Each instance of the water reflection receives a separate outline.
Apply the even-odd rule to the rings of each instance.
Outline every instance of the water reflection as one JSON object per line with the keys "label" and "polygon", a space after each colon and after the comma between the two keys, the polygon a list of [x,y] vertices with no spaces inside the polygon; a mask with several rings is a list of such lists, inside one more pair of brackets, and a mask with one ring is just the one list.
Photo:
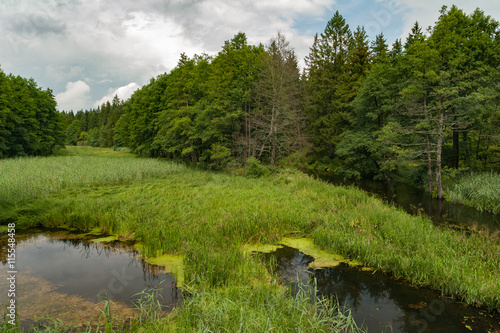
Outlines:
{"label": "water reflection", "polygon": [[481,212],[473,208],[462,205],[454,204],[448,201],[431,198],[429,194],[425,191],[402,183],[392,182],[357,181],[345,180],[341,177],[330,176],[324,180],[336,185],[353,185],[403,209],[407,212],[414,215],[423,214],[427,216],[436,223],[442,223],[470,229],[484,229],[495,235],[500,234],[500,214],[494,214],[486,212]]}
{"label": "water reflection", "polygon": [[314,259],[291,247],[284,247],[267,256],[275,256],[277,263],[278,273],[285,284],[290,284],[294,293],[299,288],[299,284],[308,284],[316,279],[316,287],[320,294],[336,297],[339,302],[350,308],[356,322],[367,328],[369,332],[402,332],[406,333],[431,332],[500,332],[500,315],[493,316],[481,310],[467,307],[453,299],[444,297],[439,293],[428,288],[419,288],[410,285],[405,281],[395,279],[381,273],[369,272],[343,265],[336,268],[316,270],[308,270],[307,265]]}
{"label": "water reflection", "polygon": [[[166,311],[180,303],[182,297],[181,290],[176,287],[175,277],[170,273],[165,273],[162,267],[152,265],[139,258],[131,245],[120,242],[104,244],[90,242],[91,237],[82,238],[66,231],[58,232],[44,232],[26,233],[17,235],[16,261],[17,275],[19,281],[18,292],[16,296],[22,320],[30,320],[36,315],[44,315],[56,316],[66,312],[71,314],[66,318],[75,318],[84,317],[88,319],[95,317],[95,304],[102,301],[104,296],[116,303],[123,309],[127,307],[132,308],[133,302],[138,298],[137,294],[145,289],[162,288],[158,298]],[[0,293],[7,295],[3,290],[6,286],[2,284],[6,270],[6,258],[2,258],[2,266],[0,276]],[[0,236],[0,248],[4,248],[7,240],[5,236]],[[66,299],[66,309],[62,308]],[[83,314],[86,310],[90,313]]]}

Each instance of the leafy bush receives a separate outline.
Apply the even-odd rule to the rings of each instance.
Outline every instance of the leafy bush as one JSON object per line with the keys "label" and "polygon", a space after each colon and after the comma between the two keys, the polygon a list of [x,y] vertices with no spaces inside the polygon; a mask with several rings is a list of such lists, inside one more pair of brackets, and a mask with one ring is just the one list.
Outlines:
{"label": "leafy bush", "polygon": [[267,176],[270,175],[271,171],[270,171],[269,167],[262,165],[260,161],[257,159],[253,157],[252,157],[246,160],[245,176],[246,176],[250,178],[259,178],[263,176]]}

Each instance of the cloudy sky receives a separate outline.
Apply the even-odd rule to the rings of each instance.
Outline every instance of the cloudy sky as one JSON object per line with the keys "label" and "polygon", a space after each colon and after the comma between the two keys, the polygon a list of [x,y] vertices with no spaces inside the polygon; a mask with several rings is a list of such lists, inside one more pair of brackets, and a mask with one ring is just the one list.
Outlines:
{"label": "cloudy sky", "polygon": [[479,7],[494,18],[500,21],[500,2],[496,0],[471,1],[423,0],[198,0],[0,0],[0,65],[4,72],[33,78],[41,87],[52,89],[58,102],[58,110],[76,110],[96,107],[117,94],[122,99],[126,99],[139,87],[149,82],[151,77],[172,70],[183,51],[189,56],[203,52],[213,55],[220,51],[222,45],[239,31],[246,32],[250,44],[265,43],[279,31],[289,39],[299,58],[303,59],[307,54],[315,33],[322,32],[327,22],[337,9],[353,29],[359,25],[364,26],[372,40],[376,34],[383,32],[390,43],[400,37],[404,39],[416,19],[426,28],[437,20],[441,6],[455,4],[469,13]]}

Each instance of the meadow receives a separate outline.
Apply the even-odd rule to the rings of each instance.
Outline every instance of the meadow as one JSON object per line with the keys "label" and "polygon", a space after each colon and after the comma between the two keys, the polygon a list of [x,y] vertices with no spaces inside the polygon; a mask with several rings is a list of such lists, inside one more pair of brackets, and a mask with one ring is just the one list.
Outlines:
{"label": "meadow", "polygon": [[[149,322],[148,331],[168,331],[175,327],[181,331],[213,331],[230,324],[228,331],[260,332],[265,331],[339,331],[346,328],[351,332],[357,330],[348,315],[342,314],[333,303],[315,304],[304,298],[292,298],[260,261],[246,253],[243,249],[248,244],[274,244],[286,237],[309,237],[325,251],[344,255],[370,266],[408,280],[413,284],[432,287],[460,298],[468,304],[486,307],[491,311],[500,311],[500,240],[480,231],[460,231],[435,226],[425,217],[411,216],[355,188],[333,186],[291,169],[283,169],[274,174],[257,178],[193,169],[168,161],[136,158],[132,157],[60,156],[56,157],[0,161],[1,181],[0,195],[4,211],[0,223],[16,222],[18,227],[27,228],[37,225],[52,227],[66,226],[85,231],[98,227],[109,233],[134,238],[142,243],[146,255],[151,256],[166,253],[183,255],[186,290],[191,295],[183,305],[165,318]],[[15,181],[3,172],[12,173],[13,164],[20,170]],[[53,170],[61,170],[55,180],[51,178]],[[79,148],[70,148],[70,154],[77,154]],[[301,318],[300,325],[295,323],[295,318]],[[35,182],[37,191],[30,190]]]}

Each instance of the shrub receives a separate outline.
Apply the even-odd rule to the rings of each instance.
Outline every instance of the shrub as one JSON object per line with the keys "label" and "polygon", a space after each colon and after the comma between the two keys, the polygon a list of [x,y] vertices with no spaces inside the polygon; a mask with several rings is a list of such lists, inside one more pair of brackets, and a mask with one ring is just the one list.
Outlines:
{"label": "shrub", "polygon": [[246,176],[250,178],[259,178],[263,176],[267,176],[270,175],[271,171],[270,171],[269,167],[262,165],[260,161],[257,159],[253,157],[252,157],[246,160],[245,176]]}

